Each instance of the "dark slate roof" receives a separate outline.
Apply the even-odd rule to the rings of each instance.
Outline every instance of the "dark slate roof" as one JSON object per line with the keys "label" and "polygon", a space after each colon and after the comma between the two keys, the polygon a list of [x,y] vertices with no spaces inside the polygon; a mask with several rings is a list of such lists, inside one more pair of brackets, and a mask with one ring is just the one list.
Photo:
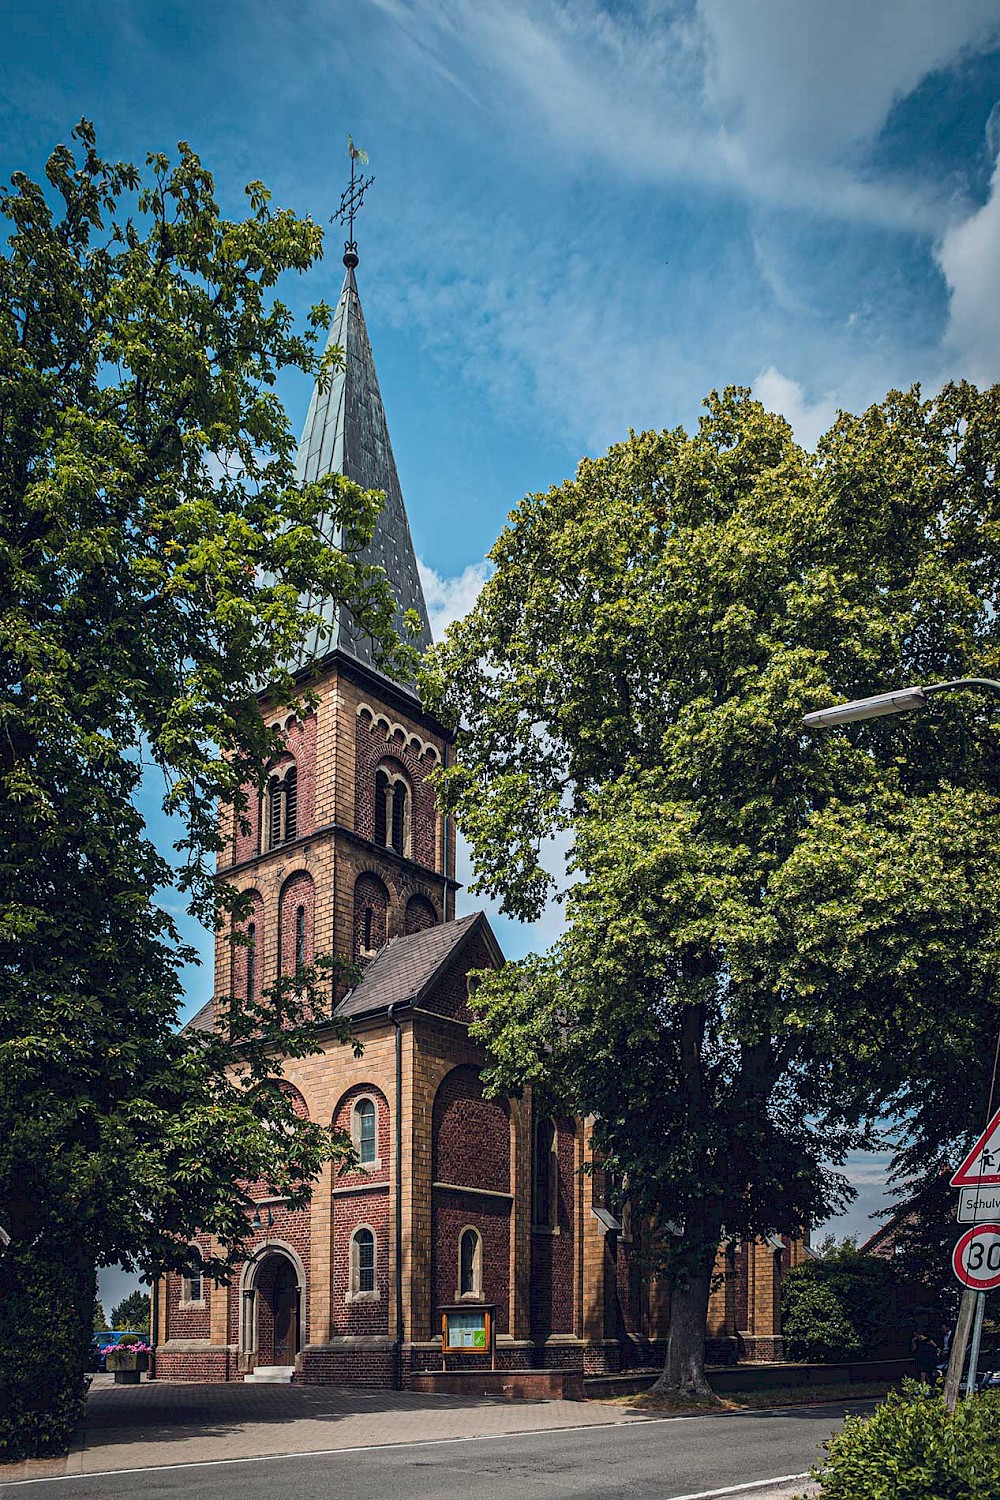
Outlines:
{"label": "dark slate roof", "polygon": [[[402,635],[402,616],[408,610],[415,610],[423,626],[414,643],[421,652],[431,643],[431,633],[373,357],[352,265],[348,267],[327,345],[342,347],[346,360],[327,385],[315,386],[298,452],[297,467],[298,479],[311,482],[332,472],[340,472],[365,489],[385,492],[386,501],[369,546],[360,558],[384,569],[398,601],[396,624]],[[373,669],[370,639],[359,631],[348,609],[337,610],[331,601],[309,603],[334,630],[331,637],[311,641],[307,661],[337,649]],[[332,545],[341,545],[339,529],[330,524],[326,530]],[[414,697],[412,685],[398,684]]]}
{"label": "dark slate roof", "polygon": [[[361,982],[343,998],[336,1015],[354,1018],[386,1010],[389,1004],[417,1004],[481,923],[488,945],[497,963],[503,963],[503,956],[484,913],[480,912],[412,934],[392,938],[381,948],[365,969]],[[211,1031],[214,1025],[214,999],[210,999],[183,1027],[182,1031],[198,1030]]]}
{"label": "dark slate roof", "polygon": [[395,937],[385,944],[367,966],[362,980],[344,999],[338,1009],[337,1015],[356,1017],[387,1008],[390,1003],[416,1004],[429,989],[442,970],[471,936],[480,923],[499,964],[503,959],[484,913],[480,912],[409,935]]}
{"label": "dark slate roof", "polygon": [[192,1017],[188,1020],[182,1028],[182,1032],[191,1030],[212,1031],[214,1027],[214,997],[209,999],[203,1007]]}

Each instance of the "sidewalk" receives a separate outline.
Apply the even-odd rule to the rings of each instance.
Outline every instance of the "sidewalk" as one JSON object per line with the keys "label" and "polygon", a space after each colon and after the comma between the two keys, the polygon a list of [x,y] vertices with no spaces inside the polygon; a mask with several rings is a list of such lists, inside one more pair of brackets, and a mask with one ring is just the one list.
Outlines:
{"label": "sidewalk", "polygon": [[8,1481],[272,1455],[280,1455],[467,1437],[523,1434],[545,1430],[643,1422],[656,1419],[599,1401],[504,1402],[463,1397],[326,1386],[247,1385],[243,1383],[144,1382],[138,1386],[115,1386],[111,1376],[96,1376],[89,1393],[85,1423],[70,1454],[64,1458],[0,1466],[0,1487]]}

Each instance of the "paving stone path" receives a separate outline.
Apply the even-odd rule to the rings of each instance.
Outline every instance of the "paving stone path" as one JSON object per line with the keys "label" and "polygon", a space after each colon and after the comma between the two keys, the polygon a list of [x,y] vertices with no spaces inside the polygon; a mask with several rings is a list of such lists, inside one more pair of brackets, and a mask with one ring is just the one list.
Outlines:
{"label": "paving stone path", "polygon": [[67,1458],[0,1466],[0,1488],[8,1481],[267,1455],[308,1453],[328,1450],[627,1423],[650,1420],[639,1413],[598,1401],[516,1402],[329,1386],[248,1385],[241,1382],[210,1384],[160,1381],[117,1387],[110,1376],[96,1376],[89,1392],[85,1424]]}

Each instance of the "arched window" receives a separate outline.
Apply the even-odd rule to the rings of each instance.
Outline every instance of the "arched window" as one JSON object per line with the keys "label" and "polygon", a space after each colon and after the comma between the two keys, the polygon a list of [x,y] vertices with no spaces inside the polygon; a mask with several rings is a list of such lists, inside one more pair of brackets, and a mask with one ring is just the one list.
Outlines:
{"label": "arched window", "polygon": [[297,829],[297,773],[296,768],[293,764],[288,770],[284,779],[285,820],[284,837],[286,841],[295,839]]}
{"label": "arched window", "polygon": [[297,972],[304,968],[306,963],[306,915],[304,905],[299,905],[296,910],[295,927],[295,968]]}
{"label": "arched window", "polygon": [[479,1297],[482,1293],[482,1242],[478,1231],[471,1226],[462,1231],[459,1242],[459,1275],[458,1296],[463,1297]]}
{"label": "arched window", "polygon": [[255,1000],[256,982],[256,923],[250,922],[246,929],[246,1000],[251,1003]]}
{"label": "arched window", "polygon": [[406,853],[408,825],[408,788],[405,782],[397,780],[393,786],[391,829],[391,845],[396,852],[402,854]]}
{"label": "arched window", "polygon": [[272,849],[295,838],[297,830],[297,770],[293,763],[284,771],[270,777],[267,784],[267,848]]}
{"label": "arched window", "polygon": [[389,778],[386,772],[381,768],[376,772],[375,783],[375,804],[374,835],[375,843],[382,847],[388,846],[387,832],[387,804],[389,793]]}
{"label": "arched window", "polygon": [[376,1294],[376,1243],[373,1231],[365,1226],[356,1230],[351,1240],[351,1261],[350,1292],[353,1297]]}
{"label": "arched window", "polygon": [[377,1157],[376,1120],[376,1110],[374,1102],[368,1098],[363,1098],[357,1101],[354,1110],[354,1131],[352,1132],[361,1165],[366,1166],[375,1164]]}
{"label": "arched window", "polygon": [[374,842],[382,847],[387,847],[406,857],[410,854],[411,797],[409,783],[401,771],[381,767],[375,772]]}
{"label": "arched window", "polygon": [[535,1126],[535,1144],[533,1222],[536,1227],[551,1227],[553,1220],[554,1197],[553,1190],[553,1156],[554,1126],[550,1119],[538,1119]]}

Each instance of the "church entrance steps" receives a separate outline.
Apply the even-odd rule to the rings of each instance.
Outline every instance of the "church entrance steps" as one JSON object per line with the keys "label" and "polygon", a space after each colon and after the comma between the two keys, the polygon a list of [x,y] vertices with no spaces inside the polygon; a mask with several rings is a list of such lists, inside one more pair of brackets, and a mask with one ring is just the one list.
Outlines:
{"label": "church entrance steps", "polygon": [[244,1376],[244,1383],[257,1384],[290,1384],[294,1373],[294,1366],[260,1366],[255,1371]]}

